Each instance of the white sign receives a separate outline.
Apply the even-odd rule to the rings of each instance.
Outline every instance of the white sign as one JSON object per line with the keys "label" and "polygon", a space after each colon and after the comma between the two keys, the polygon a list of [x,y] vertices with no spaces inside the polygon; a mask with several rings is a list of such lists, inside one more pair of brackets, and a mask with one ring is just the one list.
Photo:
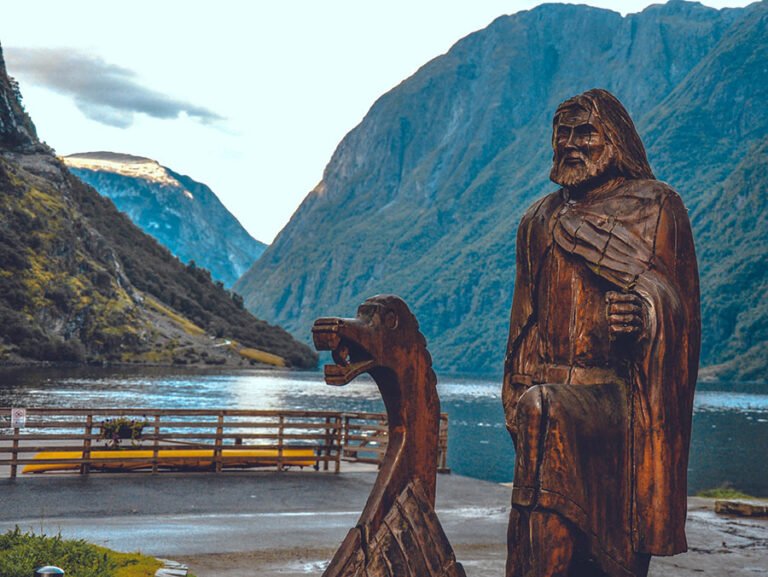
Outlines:
{"label": "white sign", "polygon": [[24,428],[26,423],[26,408],[11,408],[11,428]]}

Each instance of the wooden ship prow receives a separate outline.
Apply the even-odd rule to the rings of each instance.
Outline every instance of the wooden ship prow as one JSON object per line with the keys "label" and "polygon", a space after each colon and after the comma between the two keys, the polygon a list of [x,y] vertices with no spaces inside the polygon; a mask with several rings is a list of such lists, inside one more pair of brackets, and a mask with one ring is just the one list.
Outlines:
{"label": "wooden ship prow", "polygon": [[395,296],[385,295],[370,298],[361,305],[354,319],[325,318],[317,319],[312,330],[316,349],[331,351],[335,364],[325,366],[325,382],[334,385],[346,385],[363,372],[370,374],[382,394],[388,417],[388,445],[381,467],[365,507],[355,527],[350,530],[322,576],[329,577],[465,577],[464,569],[457,560],[434,510],[435,502],[440,408],[431,358],[415,318],[403,301]]}

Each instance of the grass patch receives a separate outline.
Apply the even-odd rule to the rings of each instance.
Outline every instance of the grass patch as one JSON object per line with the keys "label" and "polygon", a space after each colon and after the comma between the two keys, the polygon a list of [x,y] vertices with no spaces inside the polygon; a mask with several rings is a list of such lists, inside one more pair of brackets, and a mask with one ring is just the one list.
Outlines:
{"label": "grass patch", "polygon": [[235,345],[235,350],[244,358],[248,360],[270,365],[280,367],[285,367],[286,365],[285,361],[282,357],[258,349],[245,347],[239,348]]}
{"label": "grass patch", "polygon": [[72,540],[62,539],[60,535],[52,537],[22,531],[18,527],[0,536],[0,576],[5,577],[30,577],[36,568],[45,565],[54,565],[63,569],[67,577],[152,577],[162,565],[157,559],[136,553],[121,553],[80,540]]}
{"label": "grass patch", "polygon": [[150,297],[145,295],[145,301],[147,305],[156,311],[168,317],[182,327],[182,328],[187,334],[201,336],[206,334],[205,330],[181,315],[177,313]]}
{"label": "grass patch", "polygon": [[117,564],[117,567],[114,572],[114,577],[153,577],[162,564],[155,558],[143,555],[139,553],[122,553],[109,550],[101,547],[96,547],[106,552],[112,557]]}
{"label": "grass patch", "polygon": [[754,499],[755,497],[738,490],[729,485],[726,484],[719,487],[700,491],[695,496],[701,497],[719,499]]}

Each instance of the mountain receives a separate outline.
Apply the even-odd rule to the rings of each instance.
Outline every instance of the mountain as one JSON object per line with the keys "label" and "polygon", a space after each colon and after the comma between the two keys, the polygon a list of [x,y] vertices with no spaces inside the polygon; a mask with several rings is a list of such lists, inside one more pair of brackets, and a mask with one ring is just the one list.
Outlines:
{"label": "mountain", "polygon": [[18,86],[8,77],[0,49],[0,363],[43,361],[238,364],[253,362],[300,367],[315,367],[318,357],[306,345],[296,342],[287,332],[252,316],[243,309],[242,298],[214,283],[207,270],[182,263],[151,237],[140,231],[114,204],[71,174],[50,148],[38,141],[34,125],[22,107]]}
{"label": "mountain", "polygon": [[137,226],[156,239],[183,262],[187,263],[191,261],[211,271],[212,277],[230,288],[263,252],[267,245],[252,238],[233,215],[228,211],[208,186],[164,167],[152,159],[109,152],[91,152],[69,155],[61,159],[74,175],[114,202],[118,209],[126,213]]}
{"label": "mountain", "polygon": [[[436,365],[440,370],[501,372],[514,278],[515,233],[522,213],[536,198],[556,188],[548,179],[551,157],[551,117],[560,101],[596,86],[617,94],[635,120],[657,175],[672,184],[690,207],[701,267],[704,312],[702,374],[706,378],[764,380],[767,373],[765,277],[756,263],[768,261],[766,220],[751,211],[764,206],[766,115],[765,51],[768,4],[761,2],[742,9],[713,10],[697,3],[674,0],[625,17],[614,12],[584,6],[552,4],[498,18],[485,29],[468,36],[376,101],[362,122],[342,140],[326,168],[321,181],[255,265],[235,285],[250,310],[303,336],[315,316],[352,313],[367,296],[391,291],[404,297],[418,316]],[[747,233],[752,238],[748,255],[741,252]],[[732,276],[735,267],[745,274]]]}

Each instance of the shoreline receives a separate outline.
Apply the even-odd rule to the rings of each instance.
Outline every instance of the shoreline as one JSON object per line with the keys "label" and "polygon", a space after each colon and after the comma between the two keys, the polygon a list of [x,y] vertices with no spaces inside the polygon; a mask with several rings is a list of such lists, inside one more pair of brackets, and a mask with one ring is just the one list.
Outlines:
{"label": "shoreline", "polygon": [[[184,371],[197,370],[215,372],[262,370],[282,372],[316,373],[321,376],[323,368],[321,364],[311,368],[286,366],[282,367],[264,363],[236,362],[220,364],[202,362],[182,364],[177,363],[108,361],[98,362],[64,362],[23,359],[2,359],[0,363],[0,371],[25,368],[38,369],[60,369],[65,370],[88,369],[164,369]],[[751,394],[768,395],[768,381],[731,381],[700,374],[696,386],[696,391],[709,392],[727,392]],[[438,368],[434,368],[439,380],[472,380],[497,381],[501,389],[502,373],[474,373],[443,371]]]}
{"label": "shoreline", "polygon": [[85,362],[81,363],[26,360],[16,362],[0,361],[0,371],[29,368],[34,369],[56,370],[101,369],[107,370],[114,369],[168,369],[177,370],[181,372],[195,370],[215,372],[220,372],[256,370],[266,370],[280,372],[299,372],[306,373],[321,372],[319,367],[312,368],[282,367],[263,363],[247,364],[243,363],[231,364],[200,363],[190,364],[130,362]]}

